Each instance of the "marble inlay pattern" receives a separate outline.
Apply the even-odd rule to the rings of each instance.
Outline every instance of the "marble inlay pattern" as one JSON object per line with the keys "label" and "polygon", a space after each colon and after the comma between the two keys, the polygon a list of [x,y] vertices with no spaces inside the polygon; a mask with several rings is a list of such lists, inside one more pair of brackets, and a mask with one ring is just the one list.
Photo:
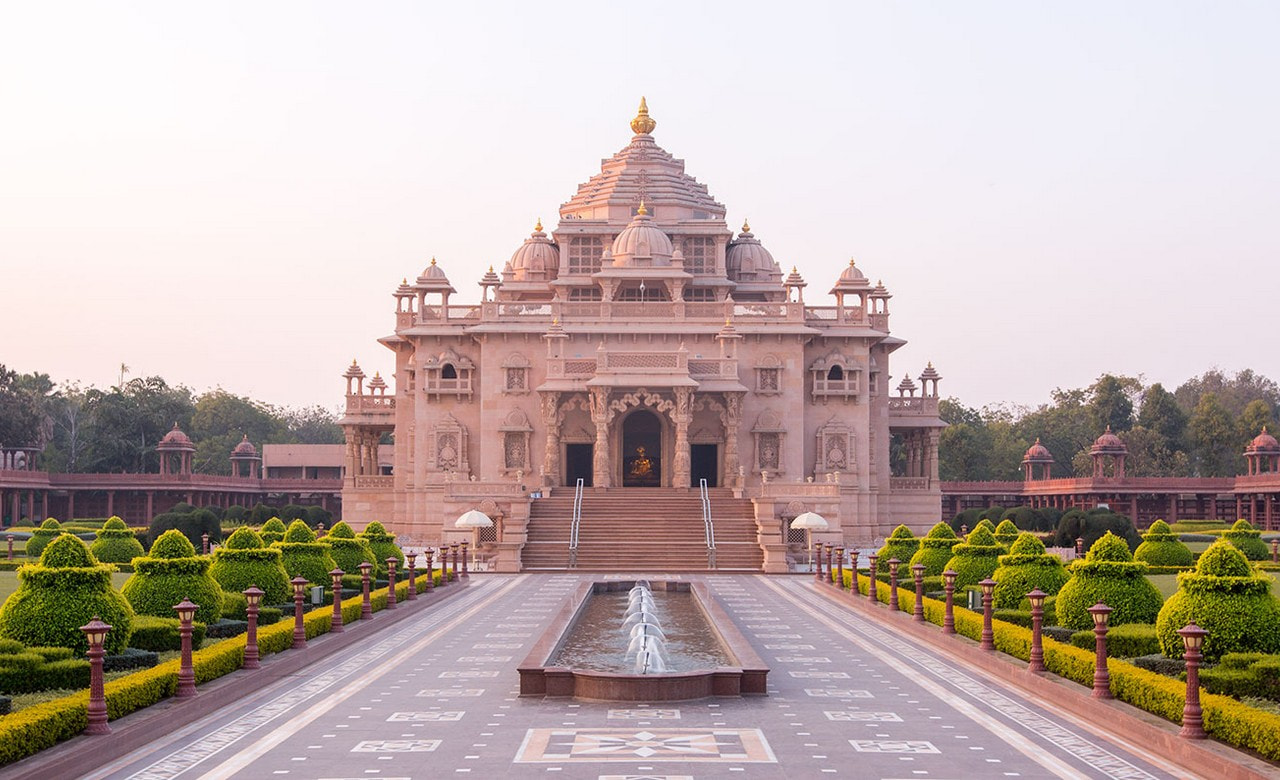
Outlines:
{"label": "marble inlay pattern", "polygon": [[776,759],[760,729],[723,729],[663,728],[644,730],[613,728],[598,729],[530,729],[516,756],[515,763],[537,763],[625,761],[733,762],[738,763],[776,763]]}

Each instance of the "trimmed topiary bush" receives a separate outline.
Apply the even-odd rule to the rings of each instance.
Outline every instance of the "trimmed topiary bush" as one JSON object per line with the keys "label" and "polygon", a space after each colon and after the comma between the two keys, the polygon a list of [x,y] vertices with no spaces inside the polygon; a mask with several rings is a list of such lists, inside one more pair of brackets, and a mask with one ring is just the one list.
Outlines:
{"label": "trimmed topiary bush", "polygon": [[1156,520],[1142,536],[1143,541],[1134,552],[1134,559],[1155,566],[1192,566],[1195,562],[1195,557],[1191,550],[1179,540],[1177,536],[1163,520]]}
{"label": "trimmed topiary bush", "polygon": [[1085,511],[1075,507],[1063,514],[1059,520],[1054,542],[1054,546],[1071,548],[1075,546],[1076,538],[1084,538],[1084,548],[1089,548],[1106,533],[1111,533],[1123,539],[1131,551],[1140,544],[1141,540],[1131,520],[1127,517],[1104,508],[1097,508]]}
{"label": "trimmed topiary bush", "polygon": [[290,578],[301,576],[314,585],[327,586],[332,582],[329,573],[335,566],[326,544],[317,541],[315,533],[301,520],[295,520],[289,526],[282,540],[271,545],[282,552],[282,562],[285,570]]}
{"label": "trimmed topiary bush", "polygon": [[952,557],[943,568],[957,571],[955,586],[957,591],[961,591],[990,577],[999,566],[999,556],[1005,551],[996,541],[992,532],[987,526],[980,523],[968,536],[964,542],[955,545],[952,549]]}
{"label": "trimmed topiary bush", "polygon": [[187,504],[184,512],[178,510],[185,505],[178,505],[172,509],[153,518],[149,528],[149,537],[153,546],[160,536],[170,530],[177,530],[184,534],[195,549],[202,549],[203,535],[208,533],[210,544],[218,543],[222,539],[221,525],[216,515],[208,509],[193,509]]}
{"label": "trimmed topiary bush", "polygon": [[54,539],[63,533],[62,525],[55,519],[51,517],[45,519],[39,527],[31,532],[31,535],[26,544],[25,551],[28,558],[36,558],[40,557],[45,547]]}
{"label": "trimmed topiary bush", "polygon": [[889,570],[889,560],[895,558],[899,560],[901,564],[898,570],[900,577],[909,572],[908,563],[919,547],[919,541],[905,525],[898,525],[886,539],[884,545],[878,550],[877,574],[887,574]]}
{"label": "trimmed topiary bush", "polygon": [[395,542],[395,537],[387,532],[381,523],[375,521],[370,523],[358,536],[367,540],[375,557],[375,563],[378,577],[385,578],[388,574],[386,559],[392,557],[397,558],[397,571],[403,571],[405,560],[403,553]]}
{"label": "trimmed topiary bush", "polygon": [[1113,608],[1110,618],[1111,624],[1152,623],[1160,611],[1163,600],[1158,590],[1146,577],[1147,564],[1134,561],[1125,540],[1108,532],[1092,545],[1084,559],[1075,561],[1068,568],[1071,577],[1059,592],[1056,604],[1058,624],[1079,630],[1093,627],[1093,620],[1087,609],[1100,601]]}
{"label": "trimmed topiary bush", "polygon": [[[180,621],[178,617],[160,617],[149,615],[138,615],[133,636],[130,642],[130,646],[137,649],[159,652],[181,650]],[[207,627],[203,622],[193,621],[192,640],[192,650],[199,650],[205,638]]]}
{"label": "trimmed topiary bush", "polygon": [[1246,520],[1240,519],[1227,531],[1222,534],[1222,538],[1227,540],[1243,553],[1248,560],[1256,561],[1269,559],[1270,555],[1266,544],[1261,541],[1261,531],[1257,530]]}
{"label": "trimmed topiary bush", "polygon": [[1015,609],[1025,598],[1027,593],[1036,588],[1050,595],[1057,594],[1070,577],[1060,557],[1045,552],[1045,546],[1032,533],[1022,532],[1012,544],[1009,554],[998,557],[999,565],[992,576],[997,584],[993,593],[993,606],[998,609]]}
{"label": "trimmed topiary bush", "polygon": [[194,619],[207,624],[219,620],[222,607],[222,589],[209,573],[210,561],[207,557],[197,556],[193,545],[181,531],[174,529],[162,534],[156,541],[148,555],[133,560],[134,573],[123,585],[122,592],[138,614],[162,617],[176,617],[173,607],[186,597],[199,606]]}
{"label": "trimmed topiary bush", "polygon": [[919,539],[919,548],[912,556],[909,562],[911,566],[922,563],[925,567],[924,577],[937,577],[945,570],[947,562],[952,558],[952,547],[960,542],[959,538],[948,524],[944,522],[938,522],[928,533],[925,537]]}
{"label": "trimmed topiary bush", "polygon": [[127,527],[123,520],[116,515],[107,520],[102,529],[96,532],[97,539],[90,548],[91,552],[98,561],[108,563],[130,563],[134,558],[145,555],[145,550],[137,539],[133,531]]}
{"label": "trimmed topiary bush", "polygon": [[39,563],[23,566],[18,571],[19,587],[0,607],[0,637],[15,640],[29,646],[69,647],[81,656],[87,652],[87,641],[79,629],[96,615],[114,628],[106,637],[104,646],[108,654],[118,653],[126,647],[132,631],[134,611],[127,600],[111,586],[111,566],[98,564],[83,541],[69,534],[63,534],[46,546]]}
{"label": "trimmed topiary bush", "polygon": [[[983,516],[976,525],[971,528],[971,531],[980,527],[986,529],[994,535],[996,531],[996,525],[989,517]],[[984,510],[984,513],[989,511],[991,510]]]}
{"label": "trimmed topiary bush", "polygon": [[264,544],[269,545],[283,540],[286,531],[286,527],[282,521],[277,517],[272,517],[263,524],[258,533],[262,537]]}
{"label": "trimmed topiary bush", "polygon": [[[1119,658],[1132,658],[1151,655],[1159,652],[1156,627],[1146,623],[1133,623],[1113,626],[1109,627],[1107,634],[1107,656]],[[1071,638],[1071,644],[1087,650],[1094,650],[1096,646],[1096,636],[1092,628],[1076,632]]]}
{"label": "trimmed topiary bush", "polygon": [[[358,574],[360,564],[366,562],[373,564],[376,570],[377,561],[367,539],[357,537],[349,525],[340,521],[330,529],[323,541],[330,549],[330,553],[337,568],[348,574]],[[387,568],[384,561],[383,568]]]}
{"label": "trimmed topiary bush", "polygon": [[999,524],[993,534],[997,542],[1007,549],[1018,539],[1019,534],[1019,530],[1012,520],[1008,519],[1004,519]]}
{"label": "trimmed topiary bush", "polygon": [[1193,622],[1209,632],[1202,651],[1207,661],[1213,661],[1225,654],[1245,652],[1280,653],[1280,601],[1271,592],[1271,577],[1251,567],[1242,552],[1226,540],[1220,540],[1200,555],[1195,572],[1183,572],[1177,576],[1179,588],[1162,607],[1155,621],[1162,651],[1168,656],[1181,658],[1183,651],[1183,641],[1176,631]]}
{"label": "trimmed topiary bush", "polygon": [[229,536],[224,544],[214,551],[209,573],[223,590],[238,594],[254,585],[264,591],[263,604],[284,604],[291,598],[292,588],[282,562],[282,551],[276,548],[267,548],[258,534],[248,527],[241,527]]}

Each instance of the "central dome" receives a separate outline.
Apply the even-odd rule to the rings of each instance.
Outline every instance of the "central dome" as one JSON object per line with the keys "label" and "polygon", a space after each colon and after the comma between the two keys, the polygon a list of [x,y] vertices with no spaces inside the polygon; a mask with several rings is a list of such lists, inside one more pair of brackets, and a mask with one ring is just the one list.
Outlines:
{"label": "central dome", "polygon": [[559,267],[559,254],[557,246],[547,236],[539,219],[532,234],[512,256],[508,265],[515,281],[543,281],[555,278]]}
{"label": "central dome", "polygon": [[669,263],[674,253],[672,242],[664,232],[653,224],[652,219],[642,201],[636,214],[630,223],[614,239],[611,250],[615,265],[631,265],[636,260],[649,260],[648,265],[661,265]]}

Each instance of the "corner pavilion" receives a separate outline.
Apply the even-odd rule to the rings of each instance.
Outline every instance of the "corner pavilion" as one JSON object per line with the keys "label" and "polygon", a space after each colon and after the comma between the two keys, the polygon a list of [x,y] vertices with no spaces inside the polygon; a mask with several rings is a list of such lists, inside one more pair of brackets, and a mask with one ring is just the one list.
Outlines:
{"label": "corner pavilion", "polygon": [[[786,523],[804,511],[818,511],[830,525],[814,539],[835,544],[866,542],[901,523],[920,529],[938,521],[941,495],[938,477],[938,374],[930,364],[918,378],[890,387],[890,355],[906,342],[890,334],[889,291],[850,262],[829,291],[834,300],[817,306],[805,303],[806,283],[794,267],[788,275],[745,223],[736,237],[725,221],[726,209],[652,136],[656,125],[642,99],[630,142],[559,207],[559,223],[547,233],[540,222],[500,270],[482,275],[480,303],[454,304],[455,288],[436,261],[395,289],[395,331],[379,341],[395,354],[394,393],[380,375],[368,380],[354,360],[346,372],[344,516],[358,526],[374,520],[422,544],[472,539],[453,519],[476,507],[498,521],[477,540],[499,570],[568,566],[569,523],[576,486],[582,484],[581,534],[615,553],[597,565],[683,566],[677,555],[699,547],[692,561],[705,561],[708,534],[735,568],[780,572],[799,541]],[[378,466],[386,435],[394,434],[394,454],[391,469]],[[894,440],[900,453],[895,469],[889,454]],[[635,551],[636,559],[618,558],[621,550]]]}

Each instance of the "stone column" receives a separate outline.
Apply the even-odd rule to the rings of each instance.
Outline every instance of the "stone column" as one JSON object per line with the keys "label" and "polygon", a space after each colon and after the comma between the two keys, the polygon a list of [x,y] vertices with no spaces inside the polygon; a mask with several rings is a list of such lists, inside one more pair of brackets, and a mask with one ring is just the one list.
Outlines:
{"label": "stone column", "polygon": [[543,485],[549,487],[558,484],[560,469],[560,432],[558,422],[559,392],[544,392],[541,398],[542,421],[546,429],[546,441],[543,466]]}
{"label": "stone column", "polygon": [[596,437],[593,454],[593,486],[602,488],[609,487],[611,483],[608,425],[610,416],[608,410],[609,388],[592,388],[590,392],[591,417],[596,427]]}
{"label": "stone column", "polygon": [[725,485],[735,485],[740,467],[739,463],[738,440],[741,417],[741,395],[737,393],[724,393],[724,400],[725,411],[723,421],[725,441],[724,459]]}
{"label": "stone column", "polygon": [[940,431],[937,429],[930,429],[927,434],[928,438],[928,448],[927,452],[928,468],[927,476],[930,478],[930,485],[936,485],[939,481],[939,459],[938,455],[939,449]]}
{"label": "stone column", "polygon": [[691,478],[691,460],[688,436],[688,428],[692,418],[692,388],[678,387],[674,389],[675,405],[672,414],[672,418],[675,425],[675,449],[672,487],[690,488]]}

